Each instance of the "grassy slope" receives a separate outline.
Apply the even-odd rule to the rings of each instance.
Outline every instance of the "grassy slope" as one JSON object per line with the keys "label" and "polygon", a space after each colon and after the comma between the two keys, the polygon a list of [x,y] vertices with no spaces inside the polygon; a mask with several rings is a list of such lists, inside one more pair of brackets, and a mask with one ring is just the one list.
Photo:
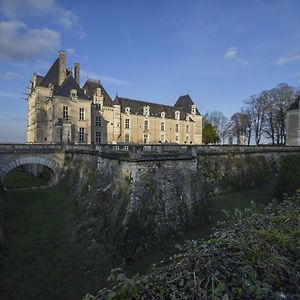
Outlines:
{"label": "grassy slope", "polygon": [[7,299],[81,299],[87,290],[95,290],[97,286],[102,285],[111,267],[111,263],[107,264],[104,258],[98,264],[95,257],[85,256],[85,250],[70,240],[72,225],[71,221],[73,204],[70,198],[65,194],[53,188],[48,189],[21,191],[11,191],[5,196],[10,233],[11,237],[8,246],[8,253],[4,260],[4,271],[0,272],[0,299]]}
{"label": "grassy slope", "polygon": [[[87,256],[85,250],[71,240],[73,202],[67,195],[54,188],[20,191],[11,191],[5,195],[5,200],[11,237],[9,241],[7,256],[4,261],[5,271],[0,273],[0,299],[81,299],[86,292],[94,293],[103,286],[111,268],[117,263],[103,254],[98,257]],[[246,207],[253,198],[262,204],[271,192],[266,188],[264,190],[255,190],[220,196],[209,199],[207,214],[210,220],[192,229],[187,230],[179,237],[170,242],[163,244],[153,252],[144,255],[140,260],[134,262],[127,269],[129,273],[145,272],[153,262],[157,261],[174,253],[174,245],[184,239],[207,236],[213,224],[225,216],[219,210],[224,208],[229,209]],[[15,173],[10,179],[11,183],[16,187],[32,185],[37,183],[31,178],[29,183],[27,178],[19,177]]]}

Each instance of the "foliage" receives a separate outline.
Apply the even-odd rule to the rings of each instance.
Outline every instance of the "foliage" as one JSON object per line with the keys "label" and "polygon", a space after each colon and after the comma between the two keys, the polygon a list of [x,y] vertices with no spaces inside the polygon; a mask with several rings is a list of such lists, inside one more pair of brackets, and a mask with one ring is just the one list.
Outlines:
{"label": "foliage", "polygon": [[204,125],[207,123],[211,123],[214,127],[216,130],[217,134],[219,138],[219,142],[223,143],[224,144],[225,143],[225,139],[227,136],[229,132],[229,124],[228,119],[221,111],[215,110],[210,112],[209,111],[204,115],[203,119]]}
{"label": "foliage", "polygon": [[278,198],[282,198],[283,193],[284,194],[291,195],[295,193],[295,192],[299,186],[300,178],[300,155],[291,155],[287,156],[283,156],[280,161],[280,164],[278,174],[277,182],[276,186],[275,195]]}
{"label": "foliage", "polygon": [[215,127],[210,123],[206,123],[203,128],[203,143],[207,145],[208,144],[216,144],[218,142],[219,138]]}
{"label": "foliage", "polygon": [[216,231],[209,240],[193,240],[177,246],[180,253],[170,258],[168,263],[161,262],[159,266],[154,265],[150,273],[142,276],[137,275],[132,278],[128,278],[118,269],[112,270],[109,279],[114,287],[110,289],[102,289],[96,297],[87,299],[101,300],[106,299],[230,299],[296,299],[300,292],[299,283],[300,262],[299,258],[300,236],[299,230],[300,212],[300,194],[279,203],[274,201],[268,205],[263,213],[256,213],[255,203],[243,212],[236,210],[230,223],[220,224],[220,229]]}

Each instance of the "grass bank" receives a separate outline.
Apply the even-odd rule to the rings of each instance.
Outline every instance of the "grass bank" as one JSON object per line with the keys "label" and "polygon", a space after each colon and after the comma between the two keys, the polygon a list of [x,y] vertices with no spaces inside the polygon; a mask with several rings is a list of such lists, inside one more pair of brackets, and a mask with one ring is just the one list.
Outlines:
{"label": "grass bank", "polygon": [[[94,293],[100,288],[107,285],[106,279],[111,269],[120,264],[107,253],[99,253],[94,256],[87,255],[87,251],[80,244],[72,239],[73,219],[74,204],[71,198],[65,193],[55,188],[48,188],[22,191],[11,190],[4,195],[6,216],[9,232],[8,246],[3,261],[0,273],[0,299],[32,300],[39,299],[81,299],[87,292]],[[145,273],[153,263],[171,255],[175,253],[175,244],[179,243],[186,239],[192,239],[207,236],[216,222],[224,219],[225,215],[220,211],[223,209],[232,210],[236,208],[248,207],[253,199],[261,207],[265,206],[267,201],[271,196],[271,188],[259,189],[214,197],[207,200],[205,216],[207,217],[203,223],[185,231],[180,235],[154,249],[149,253],[144,253],[142,257],[125,267],[128,274]],[[10,188],[17,188],[37,185],[41,182],[33,178],[24,177],[24,174],[12,173],[9,178]]]}

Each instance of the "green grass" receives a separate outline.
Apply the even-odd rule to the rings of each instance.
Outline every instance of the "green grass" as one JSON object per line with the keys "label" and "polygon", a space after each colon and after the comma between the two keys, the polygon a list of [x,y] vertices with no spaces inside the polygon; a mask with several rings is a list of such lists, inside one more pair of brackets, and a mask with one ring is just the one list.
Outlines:
{"label": "green grass", "polygon": [[[19,299],[23,300],[48,299],[81,299],[88,292],[95,294],[98,289],[107,285],[106,280],[111,268],[115,267],[119,262],[111,258],[110,253],[100,253],[96,256],[87,255],[87,250],[71,239],[72,233],[74,204],[71,198],[63,192],[55,188],[45,188],[47,189],[24,190],[11,190],[4,195],[7,219],[9,227],[9,236],[8,249],[3,261],[4,270],[0,270],[0,299]],[[171,255],[175,252],[174,245],[186,239],[205,237],[210,233],[212,228],[225,215],[219,210],[223,209],[232,210],[237,207],[242,208],[249,206],[250,200],[256,200],[262,207],[266,204],[264,199],[270,199],[270,188],[259,189],[220,196],[207,199],[207,206],[206,218],[203,223],[184,231],[182,234],[165,243],[147,253],[127,267],[128,274],[145,273],[153,263]],[[29,181],[20,174],[12,173],[14,187],[26,187],[25,183],[36,184],[33,179]]]}
{"label": "green grass", "polygon": [[29,174],[17,171],[10,171],[6,176],[4,180],[4,186],[9,189],[26,188],[28,187],[39,186],[47,185],[48,181],[44,178],[40,177],[34,177],[29,175]]}
{"label": "green grass", "polygon": [[5,200],[11,237],[9,241],[7,254],[3,262],[5,272],[0,272],[0,299],[19,299],[23,300],[46,299],[81,299],[87,290],[96,291],[106,278],[112,263],[106,264],[105,256],[98,262],[96,257],[87,256],[85,250],[78,244],[71,241],[72,215],[73,203],[67,195],[56,189],[55,188],[21,191],[11,191],[5,195]]}

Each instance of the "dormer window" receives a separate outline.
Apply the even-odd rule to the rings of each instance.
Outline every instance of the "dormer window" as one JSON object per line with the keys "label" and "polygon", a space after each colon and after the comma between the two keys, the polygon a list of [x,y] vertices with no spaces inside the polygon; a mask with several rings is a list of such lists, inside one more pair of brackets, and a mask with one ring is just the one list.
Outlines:
{"label": "dormer window", "polygon": [[189,121],[189,116],[187,116],[186,119],[186,121]]}
{"label": "dormer window", "polygon": [[191,114],[194,115],[196,114],[196,107],[197,106],[193,105],[191,107]]}
{"label": "dormer window", "polygon": [[180,111],[175,111],[175,119],[178,120],[180,119]]}
{"label": "dormer window", "polygon": [[98,87],[96,90],[96,96],[99,96],[99,98],[102,94],[101,89]]}
{"label": "dormer window", "polygon": [[165,112],[161,112],[161,118],[165,118]]}
{"label": "dormer window", "polygon": [[73,89],[70,91],[70,98],[73,100],[77,100],[78,99],[77,90]]}
{"label": "dormer window", "polygon": [[149,106],[144,106],[143,109],[143,115],[147,116],[145,117],[149,116],[149,108],[150,110]]}
{"label": "dormer window", "polygon": [[125,112],[128,116],[130,113],[130,107],[126,107],[125,110]]}

